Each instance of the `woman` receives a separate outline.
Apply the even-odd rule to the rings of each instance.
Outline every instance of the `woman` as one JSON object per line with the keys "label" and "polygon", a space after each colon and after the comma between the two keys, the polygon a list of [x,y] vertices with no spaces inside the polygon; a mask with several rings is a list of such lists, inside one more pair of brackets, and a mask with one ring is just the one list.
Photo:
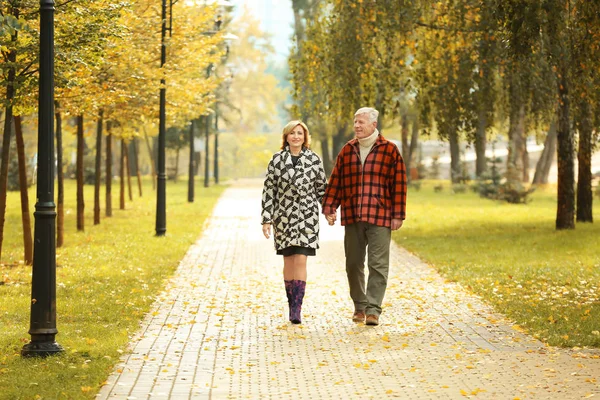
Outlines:
{"label": "woman", "polygon": [[321,160],[310,148],[309,130],[303,122],[295,120],[288,123],[283,130],[281,150],[274,154],[268,165],[262,196],[262,228],[264,236],[268,239],[273,228],[275,248],[278,255],[283,255],[284,263],[283,273],[289,309],[289,318],[292,323],[297,324],[301,323],[301,308],[305,290],[307,273],[306,268],[307,256],[314,256],[318,248],[319,220],[319,206],[325,192],[326,178]]}

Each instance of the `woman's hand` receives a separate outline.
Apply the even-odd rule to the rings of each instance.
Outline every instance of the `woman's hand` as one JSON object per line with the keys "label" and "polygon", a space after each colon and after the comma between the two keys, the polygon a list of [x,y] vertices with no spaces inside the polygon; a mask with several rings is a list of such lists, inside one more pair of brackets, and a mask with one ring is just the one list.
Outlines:
{"label": "woman's hand", "polygon": [[326,215],[326,219],[327,219],[329,225],[332,226],[335,224],[336,218],[336,214],[334,213],[332,214]]}
{"label": "woman's hand", "polygon": [[268,239],[270,238],[271,232],[271,224],[266,223],[268,224],[262,224],[262,229],[264,236]]}

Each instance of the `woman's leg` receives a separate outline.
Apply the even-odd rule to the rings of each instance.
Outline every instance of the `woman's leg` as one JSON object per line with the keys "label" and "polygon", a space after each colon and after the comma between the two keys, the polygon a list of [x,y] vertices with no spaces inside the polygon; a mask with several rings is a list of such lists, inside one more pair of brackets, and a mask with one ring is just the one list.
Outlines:
{"label": "woman's leg", "polygon": [[291,257],[295,258],[293,259],[293,278],[291,278],[295,280],[306,281],[307,279],[307,256],[298,254]]}
{"label": "woman's leg", "polygon": [[283,271],[284,281],[287,299],[288,300],[289,318],[290,322],[292,319],[292,311],[294,307],[294,299],[293,295],[294,281],[294,256],[284,256],[284,266]]}
{"label": "woman's leg", "polygon": [[289,281],[296,279],[294,276],[295,266],[294,268],[295,259],[295,255],[291,255],[293,256],[284,256],[283,258],[284,262],[284,266],[283,271],[284,280]]}

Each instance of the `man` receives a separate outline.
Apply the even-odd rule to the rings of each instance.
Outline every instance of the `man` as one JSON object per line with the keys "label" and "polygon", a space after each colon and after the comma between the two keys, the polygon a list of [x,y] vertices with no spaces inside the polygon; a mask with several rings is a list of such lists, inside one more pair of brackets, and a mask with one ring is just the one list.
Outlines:
{"label": "man", "polygon": [[[334,224],[336,217],[336,210],[341,204],[341,223],[345,228],[344,244],[346,260],[346,269],[351,297],[354,303],[353,321],[373,326],[379,325],[379,317],[382,311],[381,307],[387,286],[391,232],[400,228],[405,218],[407,188],[405,164],[396,145],[386,140],[377,129],[378,111],[373,108],[365,107],[356,111],[354,121],[355,138],[344,145],[338,156],[327,186],[323,202],[323,211],[330,225]],[[369,275],[365,291],[365,279],[364,266],[367,250]]]}

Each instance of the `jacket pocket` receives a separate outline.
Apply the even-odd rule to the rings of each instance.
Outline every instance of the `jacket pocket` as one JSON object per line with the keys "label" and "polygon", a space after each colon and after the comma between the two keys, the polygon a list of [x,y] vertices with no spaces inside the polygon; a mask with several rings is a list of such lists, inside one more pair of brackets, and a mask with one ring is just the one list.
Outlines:
{"label": "jacket pocket", "polygon": [[388,209],[387,203],[384,198],[383,198],[380,196],[375,196],[376,201],[378,206],[384,209]]}

